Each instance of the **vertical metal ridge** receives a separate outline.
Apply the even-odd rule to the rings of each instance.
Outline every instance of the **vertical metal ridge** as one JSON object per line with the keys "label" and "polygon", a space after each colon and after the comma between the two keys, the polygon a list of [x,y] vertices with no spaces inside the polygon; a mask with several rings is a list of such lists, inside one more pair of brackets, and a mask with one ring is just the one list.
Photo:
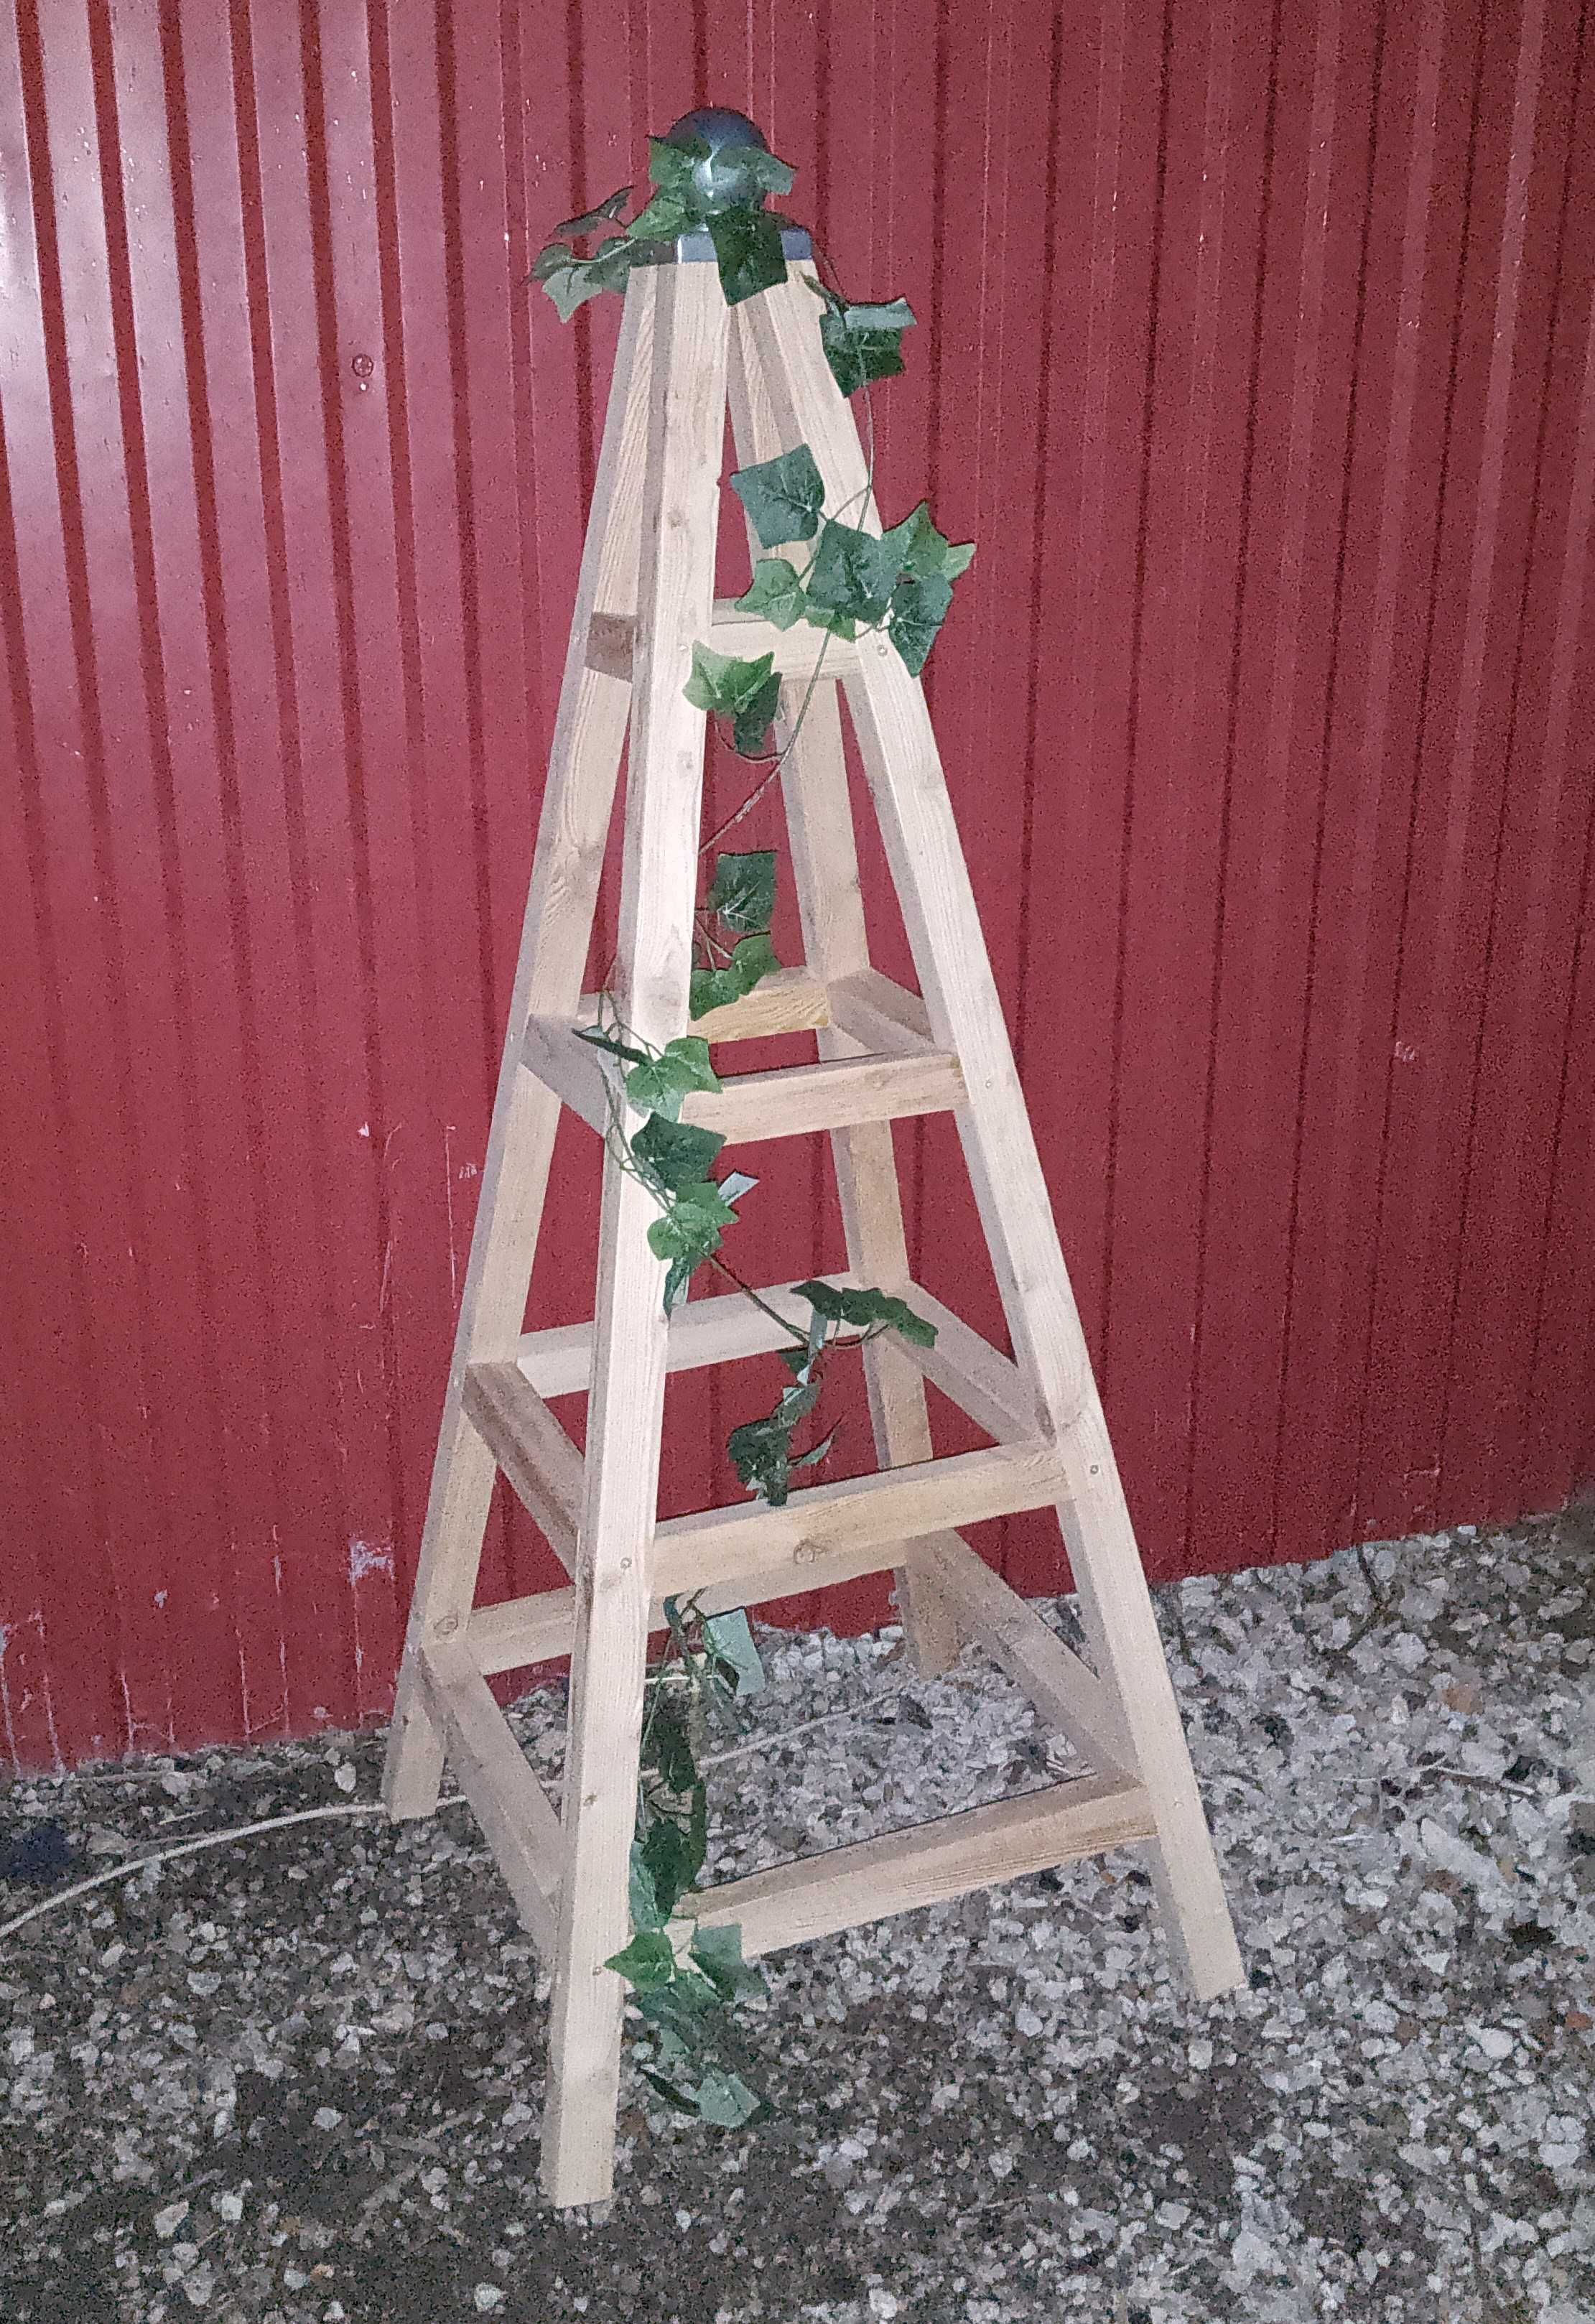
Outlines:
{"label": "vertical metal ridge", "polygon": [[[908,296],[920,323],[874,401],[887,514],[927,495],[945,530],[980,545],[928,674],[939,733],[1059,1217],[1148,1555],[1158,1573],[1313,1553],[1355,1536],[1554,1501],[1595,1463],[1588,1179],[1595,1148],[1595,825],[1582,736],[1595,704],[1595,254],[1575,230],[1595,194],[1595,73],[1575,0],[1096,0],[1072,18],[1016,0],[972,14],[916,0],[792,12],[759,0],[508,0],[416,13],[377,0],[131,0],[110,14],[23,0],[0,32],[0,194],[8,214],[0,538],[0,964],[14,998],[0,1175],[28,1257],[0,1362],[23,1445],[0,1489],[15,1554],[0,1580],[0,1763],[30,1766],[382,1716],[468,1233],[618,304],[595,300],[567,330],[524,278],[551,222],[642,173],[644,138],[696,101],[736,104],[766,128],[853,296]],[[982,1316],[956,1159],[935,1129],[904,1137],[917,1260],[930,1285]],[[824,1163],[790,1153],[751,1204],[738,1267],[795,1275],[831,1254]],[[765,1378],[673,1389],[666,1507],[701,1501]],[[558,1237],[538,1268],[542,1317],[589,1311],[595,1187],[591,1144],[571,1135],[556,1157]],[[495,1515],[486,1591],[554,1578],[528,1524]],[[1062,1578],[1055,1532],[1026,1517],[986,1545],[1030,1588]],[[879,1619],[874,1583],[807,1609],[816,1620]],[[865,885],[884,904],[880,848],[863,833]],[[905,967],[888,910],[880,964]]]}

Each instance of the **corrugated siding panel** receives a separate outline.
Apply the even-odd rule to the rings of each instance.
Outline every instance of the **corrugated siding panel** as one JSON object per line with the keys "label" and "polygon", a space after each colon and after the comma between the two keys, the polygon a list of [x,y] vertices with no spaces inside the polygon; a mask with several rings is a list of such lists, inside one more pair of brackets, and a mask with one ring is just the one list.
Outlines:
{"label": "corrugated siding panel", "polygon": [[[931,693],[1063,1231],[1155,1574],[1315,1554],[1345,1539],[1554,1504],[1595,1465],[1595,980],[1590,543],[1595,475],[1595,60],[1574,2],[1094,0],[1082,9],[670,0],[477,7],[23,0],[0,22],[0,948],[8,1008],[3,1139],[8,1239],[0,1688],[5,1750],[19,1766],[382,1716],[420,1517],[614,329],[613,301],[565,329],[520,286],[549,221],[640,172],[643,137],[696,101],[748,108],[802,173],[798,199],[850,288],[913,300],[909,373],[878,399],[887,507],[920,496],[981,552],[932,668]],[[993,1328],[995,1298],[961,1261],[972,1219],[944,1124],[901,1135],[926,1276]],[[835,1256],[817,1157],[767,1148],[743,1255],[779,1274]],[[538,1268],[548,1313],[585,1309],[596,1204],[591,1145],[569,1136],[556,1160],[562,1229]],[[672,1388],[669,1506],[703,1499],[738,1392],[701,1378]],[[1047,1529],[1014,1519],[987,1546],[1031,1587],[1060,1578]],[[548,1572],[535,1541],[495,1516],[484,1586],[494,1594]]]}

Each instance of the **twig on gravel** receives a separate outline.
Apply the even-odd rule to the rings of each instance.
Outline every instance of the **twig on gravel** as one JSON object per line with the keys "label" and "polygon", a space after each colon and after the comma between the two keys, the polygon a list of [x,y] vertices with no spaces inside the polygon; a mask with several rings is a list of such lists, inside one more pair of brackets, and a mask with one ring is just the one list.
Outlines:
{"label": "twig on gravel", "polygon": [[[344,1802],[300,1811],[205,1835],[130,1859],[69,1886],[0,1924],[0,1940],[12,1936],[26,1925],[71,1901],[118,1880],[132,1877],[149,1867],[280,1829],[321,1820],[386,1814],[383,1803]],[[460,1794],[439,1800],[439,1806],[460,1803]]]}

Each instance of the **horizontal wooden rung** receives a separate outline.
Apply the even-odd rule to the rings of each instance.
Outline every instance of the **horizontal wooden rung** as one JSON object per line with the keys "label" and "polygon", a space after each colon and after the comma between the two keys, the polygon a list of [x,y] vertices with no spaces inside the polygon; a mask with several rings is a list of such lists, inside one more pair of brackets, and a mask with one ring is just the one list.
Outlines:
{"label": "horizontal wooden rung", "polygon": [[[1062,1491],[1060,1459],[1051,1445],[1037,1444],[988,1448],[803,1489],[779,1508],[753,1500],[666,1520],[656,1527],[650,1579],[655,1609],[667,1596],[697,1596],[705,1611],[718,1611],[840,1583],[901,1564],[908,1545],[949,1527],[1050,1503]],[[568,1652],[574,1637],[575,1592],[553,1591],[483,1609],[471,1617],[471,1649],[484,1673],[525,1666]],[[548,1440],[533,1445],[523,1406],[495,1381],[496,1456],[504,1466],[503,1446],[516,1464],[505,1473],[529,1480],[530,1497],[517,1484],[533,1514],[549,1491],[547,1477],[536,1473]],[[497,1374],[512,1367],[482,1366],[475,1371]]]}
{"label": "horizontal wooden rung", "polygon": [[840,1847],[718,1886],[683,1904],[702,1924],[741,1926],[743,1953],[751,1957],[1039,1871],[1077,1858],[1155,1837],[1156,1826],[1146,1790],[1120,1776],[1093,1776],[964,1812],[871,1840]]}
{"label": "horizontal wooden rung", "polygon": [[946,1053],[927,1052],[915,1056],[870,1056],[834,1059],[724,1078],[719,1092],[696,1093],[682,1103],[681,1120],[722,1133],[731,1143],[807,1134],[918,1116],[959,1107],[964,1101],[964,1083],[956,1059]]}
{"label": "horizontal wooden rung", "polygon": [[725,1507],[666,1520],[656,1528],[652,1582],[657,1591],[684,1594],[738,1581],[751,1600],[798,1586],[792,1577],[807,1572],[811,1586],[825,1586],[895,1563],[899,1545],[930,1533],[1053,1503],[1063,1490],[1063,1468],[1056,1448],[1037,1441],[1028,1444],[990,1447],[808,1488],[778,1508],[758,1502]]}
{"label": "horizontal wooden rung", "polygon": [[[747,659],[771,653],[775,670],[784,678],[806,680],[815,674],[824,652],[824,672],[828,678],[844,678],[861,668],[857,646],[801,622],[783,632],[759,613],[740,611],[732,599],[715,600],[708,641],[715,651]],[[586,652],[587,667],[604,675],[631,682],[633,666],[635,622],[630,615],[597,613],[591,617]]]}
{"label": "horizontal wooden rung", "polygon": [[[768,1353],[791,1342],[768,1309],[788,1320],[799,1333],[807,1330],[810,1311],[790,1283],[760,1287],[760,1306],[738,1291],[688,1300],[670,1319],[667,1363],[670,1372],[696,1370]],[[593,1360],[594,1324],[583,1323],[539,1330],[521,1337],[517,1360],[526,1377],[545,1398],[588,1389]],[[835,1286],[857,1286],[858,1277],[844,1271],[817,1278]],[[906,1296],[918,1296],[911,1286]]]}
{"label": "horizontal wooden rung", "polygon": [[[724,1077],[719,1090],[694,1093],[681,1106],[682,1121],[717,1131],[731,1143],[808,1134],[953,1110],[964,1102],[964,1084],[957,1060],[946,1053],[926,1051],[918,1055],[857,1056]],[[595,1131],[605,1136],[614,1114],[618,1085],[599,1050],[576,1038],[574,1024],[533,1016],[523,1032],[522,1062]]]}

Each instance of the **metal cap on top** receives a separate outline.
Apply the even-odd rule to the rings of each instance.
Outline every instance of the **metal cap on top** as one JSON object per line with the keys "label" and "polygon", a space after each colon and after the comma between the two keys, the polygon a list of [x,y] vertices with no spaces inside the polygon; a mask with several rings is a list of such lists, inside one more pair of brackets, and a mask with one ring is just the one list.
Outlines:
{"label": "metal cap on top", "polygon": [[[726,107],[698,107],[678,118],[662,142],[686,147],[696,141],[709,150],[695,167],[694,180],[709,209],[715,210],[749,200],[750,188],[735,160],[737,151],[750,148],[767,152],[770,150],[761,132],[746,115]],[[653,263],[714,262],[715,253],[708,229],[699,226],[636,263]],[[782,253],[788,261],[813,259],[813,246],[807,230],[780,218]],[[754,197],[754,207],[763,208],[766,197],[761,190]]]}

